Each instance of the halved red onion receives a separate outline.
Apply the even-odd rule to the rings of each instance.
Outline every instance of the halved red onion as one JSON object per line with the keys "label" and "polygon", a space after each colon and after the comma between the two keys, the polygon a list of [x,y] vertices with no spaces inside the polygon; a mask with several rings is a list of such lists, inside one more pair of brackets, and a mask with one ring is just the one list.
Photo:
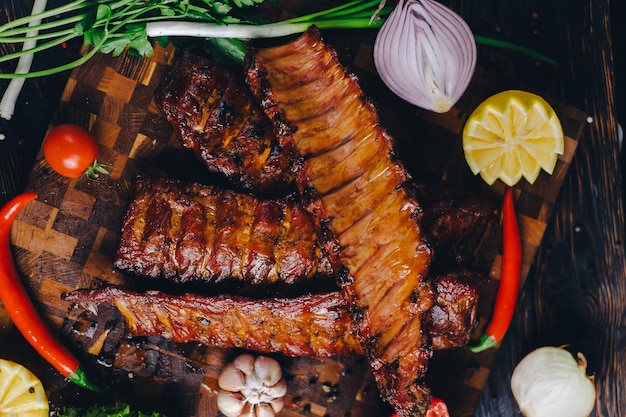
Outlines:
{"label": "halved red onion", "polygon": [[461,97],[469,85],[475,69],[477,54],[475,38],[467,23],[455,12],[434,0],[400,0],[379,31],[375,42],[373,55],[376,68],[381,78],[391,91],[408,102],[425,109],[440,113],[447,112]]}

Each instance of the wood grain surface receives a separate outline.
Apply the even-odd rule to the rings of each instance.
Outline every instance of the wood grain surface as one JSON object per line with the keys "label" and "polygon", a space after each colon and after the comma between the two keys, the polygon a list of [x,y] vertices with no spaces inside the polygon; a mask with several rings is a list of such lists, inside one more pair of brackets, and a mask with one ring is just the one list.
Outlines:
{"label": "wood grain surface", "polygon": [[[479,407],[460,410],[458,415],[495,416],[520,415],[510,391],[509,380],[514,365],[533,348],[547,344],[557,345],[566,344],[585,353],[598,390],[598,398],[593,416],[616,416],[624,414],[626,397],[622,383],[624,356],[622,319],[626,294],[623,236],[624,227],[623,216],[621,165],[617,136],[610,12],[614,10],[609,1],[541,2],[456,1],[448,2],[463,15],[477,33],[530,46],[555,58],[559,67],[543,66],[505,51],[480,47],[481,61],[488,72],[487,85],[491,82],[489,73],[507,74],[516,83],[569,104],[568,108],[584,109],[584,113],[575,112],[574,121],[590,116],[588,124],[578,123],[580,143],[574,153],[571,167],[556,199],[550,202],[555,216],[546,216],[544,241],[530,267],[513,326],[501,349],[489,359],[490,367],[474,369],[480,389],[461,395]],[[0,196],[3,202],[34,181],[28,177],[48,123],[58,123],[58,119],[52,119],[69,74],[28,82],[13,123],[2,123],[2,131],[8,138],[0,142]],[[50,369],[36,360],[11,329],[3,329],[9,343],[3,342],[0,351],[3,357],[19,358],[43,372],[42,376],[54,387],[63,388],[64,401],[81,401],[80,397],[50,375]],[[90,188],[79,185],[75,197],[64,206],[80,218],[89,215],[76,207],[90,204]],[[77,283],[52,280],[46,283],[35,283],[34,290],[52,297]],[[30,6],[28,1],[5,3],[5,15],[23,14]],[[45,310],[58,326],[66,305],[62,303],[48,307],[44,301]],[[380,114],[395,135],[402,130],[392,122],[404,116],[394,111]],[[345,53],[354,58],[357,68],[367,70],[367,62],[355,57],[363,48]],[[109,234],[105,233],[94,240],[96,246],[113,244]],[[535,199],[521,187],[518,203]],[[91,275],[80,272],[80,285],[91,283]],[[78,120],[90,126],[93,117],[83,114]],[[365,74],[364,85],[371,91],[377,89]],[[73,225],[76,231],[90,223],[84,221]],[[430,126],[437,126],[437,122],[420,116]],[[321,382],[317,391],[325,392],[329,388]],[[43,211],[40,226],[45,230]],[[340,39],[337,43],[343,52],[344,45]],[[24,251],[17,247],[16,256]],[[362,410],[360,415],[372,415]]]}

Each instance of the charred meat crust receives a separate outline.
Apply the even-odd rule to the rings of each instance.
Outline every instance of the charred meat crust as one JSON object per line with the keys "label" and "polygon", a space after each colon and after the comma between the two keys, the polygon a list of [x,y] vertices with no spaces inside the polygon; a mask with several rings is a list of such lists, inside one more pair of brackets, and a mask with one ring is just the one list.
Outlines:
{"label": "charred meat crust", "polygon": [[393,140],[380,125],[374,106],[364,95],[355,77],[347,72],[338,61],[335,51],[324,43],[317,30],[313,28],[296,40],[283,46],[252,50],[246,61],[247,79],[253,93],[275,125],[275,131],[284,149],[292,149],[303,158],[297,168],[296,183],[308,198],[305,203],[320,225],[328,222],[329,235],[325,243],[335,265],[345,265],[351,278],[340,282],[360,339],[368,356],[372,370],[383,398],[390,402],[400,416],[424,416],[428,407],[430,392],[423,379],[432,350],[424,329],[425,314],[432,305],[434,294],[425,281],[431,261],[431,250],[419,225],[422,209],[406,186],[410,176],[395,156]]}
{"label": "charred meat crust", "polygon": [[160,178],[139,178],[136,183],[136,190],[122,227],[120,242],[114,257],[114,266],[124,273],[153,278],[166,278],[174,282],[220,282],[231,280],[253,285],[279,283],[290,284],[316,276],[330,276],[334,272],[319,243],[312,217],[300,206],[289,200],[269,200],[217,187]]}
{"label": "charred meat crust", "polygon": [[464,346],[470,341],[472,331],[476,328],[478,321],[477,313],[480,288],[485,279],[484,275],[466,270],[458,272],[453,272],[437,275],[434,280],[435,298],[433,307],[428,311],[427,320],[427,328],[434,349],[440,350]]}
{"label": "charred meat crust", "polygon": [[90,290],[76,290],[68,294],[65,299],[95,313],[100,303],[116,306],[124,318],[127,330],[132,336],[162,336],[174,342],[188,342],[193,341],[223,348],[241,348],[264,353],[280,353],[290,356],[309,356],[326,357],[336,355],[362,353],[358,340],[352,333],[352,325],[340,292],[334,292],[286,298],[274,298],[259,300],[234,296],[222,296],[206,297],[190,294],[174,296],[155,291],[140,293],[116,287],[109,286]]}
{"label": "charred meat crust", "polygon": [[[132,336],[160,336],[179,343],[198,342],[223,348],[243,348],[255,351],[281,353],[291,356],[316,356],[321,357],[348,354],[364,354],[352,328],[352,322],[342,292],[336,291],[285,298],[269,298],[255,299],[247,297],[222,295],[210,297],[189,294],[171,295],[155,291],[137,292],[117,287],[108,286],[92,290],[83,289],[72,292],[64,298],[96,314],[102,304],[116,307],[125,321],[128,333]],[[467,343],[477,322],[476,315],[478,300],[477,277],[468,272],[444,274],[432,280],[436,295],[435,304],[429,311],[427,318],[427,330],[432,340],[434,350],[446,349],[463,346]]]}
{"label": "charred meat crust", "polygon": [[282,149],[273,132],[271,124],[262,110],[252,98],[242,76],[208,59],[184,51],[155,93],[155,102],[171,124],[184,146],[191,149],[210,171],[221,174],[237,187],[258,192],[274,193],[288,188],[294,179],[291,171],[292,157]]}

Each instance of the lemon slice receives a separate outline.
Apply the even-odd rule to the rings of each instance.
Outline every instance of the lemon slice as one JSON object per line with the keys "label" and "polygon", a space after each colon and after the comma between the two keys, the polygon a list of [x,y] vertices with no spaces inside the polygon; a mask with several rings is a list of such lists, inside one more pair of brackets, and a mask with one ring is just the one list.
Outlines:
{"label": "lemon slice", "polygon": [[467,163],[474,174],[479,174],[490,185],[499,179],[509,186],[513,186],[523,177],[532,185],[542,169],[549,174],[552,174],[558,158],[564,151],[564,142],[561,124],[554,110],[542,97],[528,92],[516,90],[507,90],[489,97],[479,105],[469,117],[463,129],[463,147]]}
{"label": "lemon slice", "polygon": [[40,380],[29,370],[21,365],[11,361],[0,359],[0,417],[47,417],[49,412],[49,403],[44,389]]}

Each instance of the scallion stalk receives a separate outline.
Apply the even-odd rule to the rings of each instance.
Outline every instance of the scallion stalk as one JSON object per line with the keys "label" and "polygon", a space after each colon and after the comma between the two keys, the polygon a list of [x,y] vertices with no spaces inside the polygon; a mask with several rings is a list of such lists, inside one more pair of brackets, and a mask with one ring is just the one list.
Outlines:
{"label": "scallion stalk", "polygon": [[[34,56],[34,52],[30,52],[36,44],[36,37],[38,33],[38,26],[42,22],[39,20],[31,20],[28,24],[29,29],[26,33],[26,39],[23,45],[23,50],[29,53],[19,55],[19,60],[15,72],[19,74],[25,74],[29,72],[31,67]],[[17,99],[22,89],[25,79],[23,78],[17,78],[11,80],[0,101],[0,117],[10,121],[14,112]],[[47,4],[47,0],[35,0],[33,6],[31,14],[36,15],[42,13],[45,9]]]}
{"label": "scallion stalk", "polygon": [[[245,39],[279,37],[303,32],[313,24],[322,29],[344,29],[377,28],[383,21],[371,18],[378,10],[379,0],[353,0],[332,8],[280,22],[259,25],[234,17],[229,8],[219,9],[213,3],[201,0],[184,2],[173,0],[160,0],[148,2],[141,0],[77,0],[69,4],[45,11],[35,11],[29,16],[17,19],[0,26],[0,42],[8,43],[29,42],[29,47],[17,52],[0,57],[0,62],[11,61],[25,55],[37,53],[82,36],[85,43],[93,47],[87,55],[61,66],[33,72],[0,73],[0,79],[29,78],[50,75],[78,67],[96,52],[111,53],[115,56],[128,47],[140,56],[150,56],[153,50],[147,38],[167,36],[176,37],[225,38]],[[43,34],[33,34],[24,26],[31,24],[47,31]],[[254,6],[264,0],[242,0],[242,8]],[[35,46],[36,41],[48,41]],[[41,22],[54,16],[54,20]]]}

